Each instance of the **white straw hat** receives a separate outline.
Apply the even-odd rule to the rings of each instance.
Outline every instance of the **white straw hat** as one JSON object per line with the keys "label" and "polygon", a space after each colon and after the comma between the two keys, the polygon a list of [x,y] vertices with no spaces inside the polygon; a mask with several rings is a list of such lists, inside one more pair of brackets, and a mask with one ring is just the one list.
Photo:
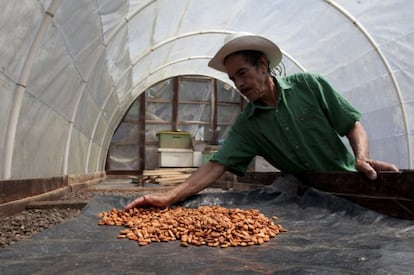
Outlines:
{"label": "white straw hat", "polygon": [[282,54],[278,46],[270,40],[266,38],[249,33],[232,33],[225,38],[224,45],[219,49],[215,55],[207,65],[217,70],[227,73],[223,63],[225,58],[230,54],[238,51],[245,50],[254,50],[262,52],[265,54],[269,61],[269,68],[271,69],[277,66],[280,62],[282,58]]}

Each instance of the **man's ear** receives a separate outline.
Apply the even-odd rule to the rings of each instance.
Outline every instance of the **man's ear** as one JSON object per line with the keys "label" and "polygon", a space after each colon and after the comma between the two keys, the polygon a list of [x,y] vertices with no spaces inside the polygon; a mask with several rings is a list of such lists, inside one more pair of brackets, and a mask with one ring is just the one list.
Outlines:
{"label": "man's ear", "polygon": [[263,54],[260,58],[260,67],[261,71],[267,72],[269,69],[269,62],[266,56]]}

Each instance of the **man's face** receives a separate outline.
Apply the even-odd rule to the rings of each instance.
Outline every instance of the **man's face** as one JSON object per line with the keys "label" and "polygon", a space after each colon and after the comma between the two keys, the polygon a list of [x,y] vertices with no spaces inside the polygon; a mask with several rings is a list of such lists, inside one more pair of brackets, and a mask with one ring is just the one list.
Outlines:
{"label": "man's face", "polygon": [[227,57],[224,64],[228,74],[230,80],[232,80],[239,91],[251,101],[256,101],[266,94],[266,87],[265,82],[267,75],[266,59],[263,63],[262,60],[257,68],[246,61],[243,55],[238,54],[234,54]]}

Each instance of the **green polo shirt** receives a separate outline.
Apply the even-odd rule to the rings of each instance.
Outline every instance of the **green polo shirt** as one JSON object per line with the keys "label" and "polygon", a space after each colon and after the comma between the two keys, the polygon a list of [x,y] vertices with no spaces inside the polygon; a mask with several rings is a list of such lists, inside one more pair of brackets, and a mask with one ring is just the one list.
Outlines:
{"label": "green polo shirt", "polygon": [[254,102],[249,102],[244,111],[239,115],[231,129],[227,138],[218,152],[214,154],[211,160],[222,164],[228,167],[230,172],[240,175],[245,173],[250,162],[256,155],[261,156],[279,170],[289,173],[296,173],[308,171],[355,171],[354,156],[348,151],[341,138],[346,135],[360,118],[360,113],[343,97],[330,86],[328,82],[318,75],[307,73],[301,73],[283,77],[278,77],[273,80],[279,89],[277,107],[260,105]]}

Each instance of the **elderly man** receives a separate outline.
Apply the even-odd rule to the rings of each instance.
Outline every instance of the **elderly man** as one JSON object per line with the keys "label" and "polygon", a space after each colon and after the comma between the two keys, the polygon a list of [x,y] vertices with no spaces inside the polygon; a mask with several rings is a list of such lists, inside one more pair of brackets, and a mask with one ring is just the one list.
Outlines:
{"label": "elderly man", "polygon": [[[228,74],[238,90],[248,99],[249,103],[233,125],[228,137],[220,149],[209,162],[201,167],[183,183],[166,192],[150,194],[139,197],[126,206],[126,209],[147,206],[164,207],[184,199],[204,189],[214,182],[226,171],[240,175],[244,174],[251,160],[257,155],[264,157],[271,164],[286,173],[297,173],[309,171],[360,171],[365,173],[368,178],[375,179],[378,171],[384,170],[395,171],[399,170],[392,164],[370,159],[367,134],[360,122],[360,114],[319,75],[307,73],[303,73],[282,77],[272,75],[271,70],[281,61],[282,55],[277,45],[266,38],[251,34],[237,33],[228,36],[224,44],[209,63],[210,67]],[[351,155],[339,136],[346,136],[353,151]]]}

